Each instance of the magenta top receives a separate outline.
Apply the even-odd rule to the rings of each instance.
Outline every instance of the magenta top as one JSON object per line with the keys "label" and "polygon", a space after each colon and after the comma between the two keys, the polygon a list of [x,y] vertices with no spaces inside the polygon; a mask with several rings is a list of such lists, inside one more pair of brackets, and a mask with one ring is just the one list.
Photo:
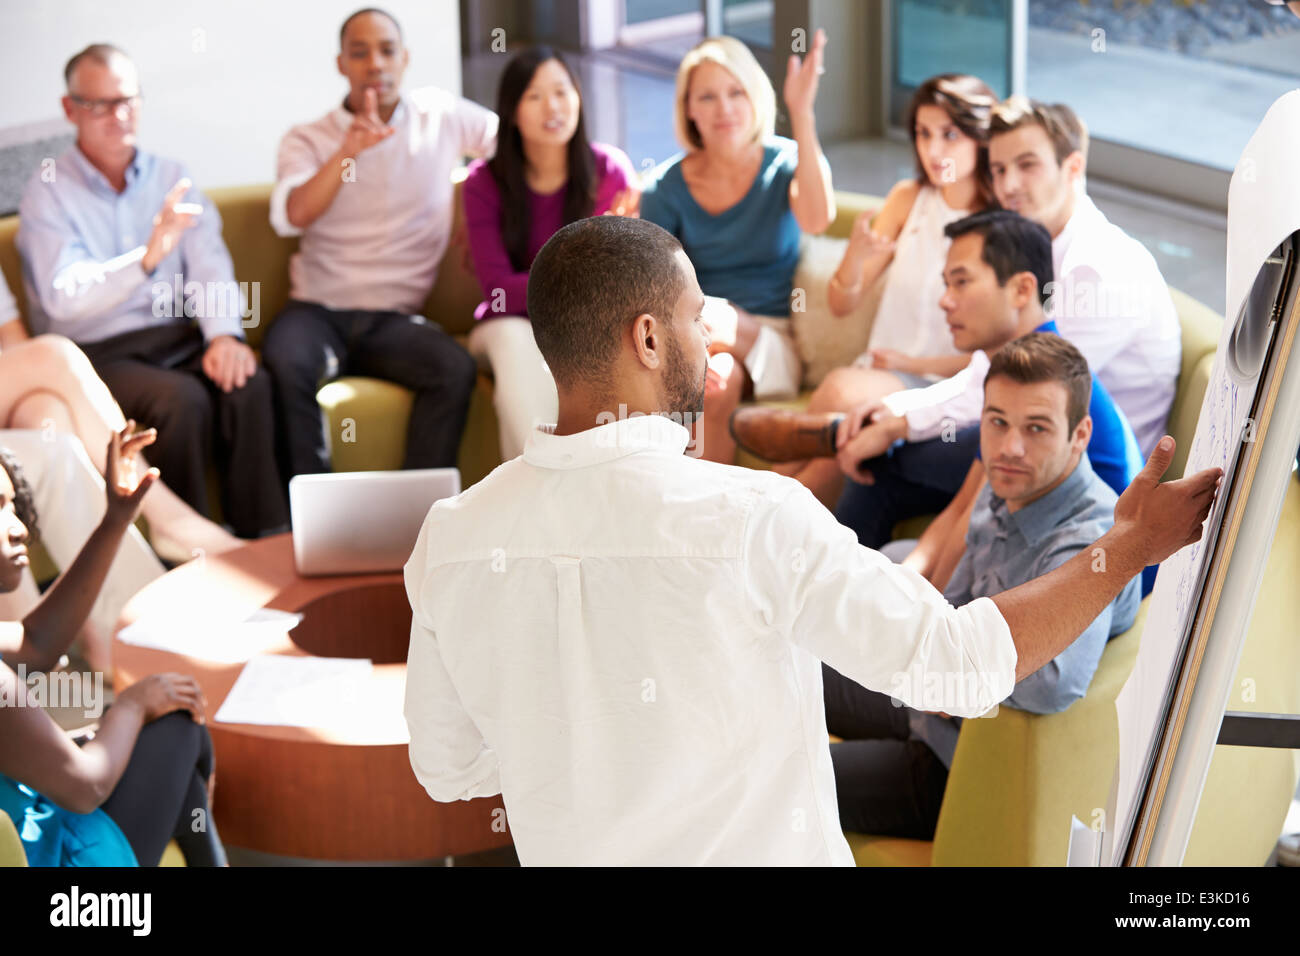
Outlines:
{"label": "magenta top", "polygon": [[[526,289],[528,272],[514,270],[504,242],[500,225],[501,195],[485,159],[478,159],[470,165],[463,189],[469,248],[475,271],[486,298],[474,311],[476,320],[502,315],[526,316]],[[617,194],[636,182],[636,175],[628,157],[616,147],[592,142],[591,148],[595,161],[597,189],[593,215],[604,214]],[[564,187],[552,194],[540,195],[529,190],[531,213],[527,258],[530,265],[547,240],[563,226]],[[490,309],[496,289],[504,290],[504,298],[497,296],[497,310]]]}

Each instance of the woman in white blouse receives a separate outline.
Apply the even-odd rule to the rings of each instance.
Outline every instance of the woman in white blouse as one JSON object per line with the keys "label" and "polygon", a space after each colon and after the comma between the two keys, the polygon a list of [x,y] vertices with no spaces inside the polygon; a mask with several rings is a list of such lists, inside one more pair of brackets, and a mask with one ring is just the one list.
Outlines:
{"label": "woman in white blouse", "polygon": [[[889,268],[867,351],[850,366],[831,371],[811,397],[808,411],[845,411],[902,389],[921,386],[956,373],[969,359],[954,348],[939,301],[944,293],[942,271],[949,245],[944,226],[996,203],[988,170],[987,145],[990,114],[998,98],[978,77],[947,73],[929,79],[917,89],[909,106],[907,124],[912,136],[917,175],[894,184],[881,210],[859,214],[841,263],[829,283],[828,300],[832,313],[842,317],[854,312],[873,283]],[[777,469],[798,479],[824,500],[832,500],[841,475],[833,459],[786,464]]]}

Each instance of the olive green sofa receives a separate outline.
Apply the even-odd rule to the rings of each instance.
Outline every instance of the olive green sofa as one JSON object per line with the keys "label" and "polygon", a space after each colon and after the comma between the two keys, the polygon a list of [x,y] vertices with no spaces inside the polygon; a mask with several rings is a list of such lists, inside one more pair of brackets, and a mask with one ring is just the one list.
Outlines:
{"label": "olive green sofa", "polygon": [[[904,840],[849,834],[855,857],[861,865],[1048,865],[1065,863],[1070,814],[1090,822],[1096,809],[1105,807],[1118,745],[1114,701],[1134,663],[1144,616],[1130,631],[1109,643],[1087,696],[1060,715],[1036,716],[1003,707],[996,717],[967,722],[961,735],[934,841]],[[1296,785],[1297,754],[1221,746],[1215,753],[1187,857],[1187,863],[1259,865],[1268,857]],[[1300,593],[1293,585],[1300,573],[1300,493],[1292,483],[1239,670],[1257,681],[1257,699],[1234,709],[1300,712],[1300,645],[1288,623],[1300,619]],[[336,471],[391,469],[400,466],[411,397],[403,388],[371,379],[346,376],[324,386],[318,396],[332,436]],[[220,210],[238,281],[258,282],[259,320],[247,333],[255,347],[288,295],[288,261],[297,241],[278,237],[268,224],[269,185],[210,190],[209,196]],[[1176,290],[1173,295],[1183,328],[1183,362],[1168,430],[1179,440],[1171,475],[1181,474],[1194,431],[1219,335],[1220,315]],[[480,291],[469,266],[462,217],[458,209],[453,235],[423,313],[460,338],[468,333]],[[466,486],[480,479],[500,462],[490,376],[484,371],[474,394],[458,460]],[[880,205],[877,197],[839,192],[837,217],[828,234],[845,237],[858,211]],[[0,268],[16,293],[22,287],[13,239],[17,224],[13,217],[0,221]],[[762,463],[740,456],[738,462],[762,468]]]}

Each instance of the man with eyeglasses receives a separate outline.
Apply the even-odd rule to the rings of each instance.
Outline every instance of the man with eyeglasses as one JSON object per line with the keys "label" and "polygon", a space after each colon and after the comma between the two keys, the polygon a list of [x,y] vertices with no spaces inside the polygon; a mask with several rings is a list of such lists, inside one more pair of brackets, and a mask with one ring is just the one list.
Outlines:
{"label": "man with eyeglasses", "polygon": [[21,201],[17,245],[22,255],[31,331],[63,334],[79,344],[128,416],[158,428],[152,458],[179,496],[201,513],[207,512],[207,478],[213,459],[219,463],[224,518],[240,537],[256,537],[288,527],[287,504],[277,470],[271,383],[243,336],[244,303],[222,235],[220,215],[194,186],[180,163],[136,148],[141,99],[137,69],[122,50],[107,44],[93,44],[71,58],[64,71],[68,89],[61,106],[77,130],[76,144],[32,174]]}

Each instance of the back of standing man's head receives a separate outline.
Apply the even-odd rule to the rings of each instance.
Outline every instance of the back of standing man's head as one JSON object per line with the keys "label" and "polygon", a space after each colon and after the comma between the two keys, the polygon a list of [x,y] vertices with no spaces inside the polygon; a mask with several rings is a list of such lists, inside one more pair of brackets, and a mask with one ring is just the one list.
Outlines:
{"label": "back of standing man's head", "polygon": [[537,345],[560,388],[586,387],[607,391],[613,384],[614,370],[625,333],[637,316],[649,313],[669,327],[684,286],[683,272],[676,255],[682,248],[677,239],[657,225],[640,219],[615,216],[598,216],[570,223],[553,234],[532,262],[527,289],[527,307]]}

